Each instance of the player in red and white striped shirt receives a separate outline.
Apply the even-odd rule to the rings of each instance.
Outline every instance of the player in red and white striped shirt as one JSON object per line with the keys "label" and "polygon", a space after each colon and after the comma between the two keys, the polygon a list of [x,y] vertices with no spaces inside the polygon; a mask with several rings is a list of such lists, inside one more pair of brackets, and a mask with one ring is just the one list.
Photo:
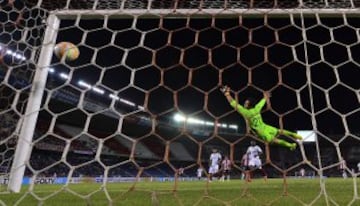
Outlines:
{"label": "player in red and white striped shirt", "polygon": [[226,176],[227,181],[231,180],[230,179],[230,175],[231,167],[232,163],[228,156],[225,156],[221,163],[221,167],[222,173],[221,181],[224,181]]}
{"label": "player in red and white striped shirt", "polygon": [[247,182],[249,179],[248,175],[249,165],[249,160],[248,155],[246,152],[242,157],[241,162],[241,166],[242,170],[241,179],[242,179],[246,178]]}

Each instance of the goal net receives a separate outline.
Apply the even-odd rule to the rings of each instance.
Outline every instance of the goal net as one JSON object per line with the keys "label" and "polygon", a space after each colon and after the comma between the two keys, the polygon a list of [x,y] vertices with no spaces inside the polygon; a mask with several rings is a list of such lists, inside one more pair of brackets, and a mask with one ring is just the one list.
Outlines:
{"label": "goal net", "polygon": [[[360,85],[359,2],[352,0],[298,0],[113,0],[25,0],[0,1],[0,205],[50,205],[54,204],[93,205],[286,205],[356,205],[360,203],[358,192],[360,163]],[[297,144],[295,151],[265,141],[251,131],[249,123],[230,106],[220,89],[224,85],[231,87],[231,94],[240,105],[249,97],[259,102],[265,92],[272,94],[262,113],[265,122],[279,129],[297,132],[304,138],[300,142],[282,134],[278,138]],[[227,156],[231,162],[230,184],[209,181],[209,158],[213,149],[217,149],[223,157]],[[261,155],[262,167],[266,172],[265,183],[256,169],[246,170],[241,160],[253,140],[265,153]],[[80,56],[74,61],[57,58],[53,53],[55,45],[60,42],[72,42],[80,51]],[[244,174],[252,174],[253,182],[241,180]],[[201,177],[196,176],[200,167],[203,171]]]}

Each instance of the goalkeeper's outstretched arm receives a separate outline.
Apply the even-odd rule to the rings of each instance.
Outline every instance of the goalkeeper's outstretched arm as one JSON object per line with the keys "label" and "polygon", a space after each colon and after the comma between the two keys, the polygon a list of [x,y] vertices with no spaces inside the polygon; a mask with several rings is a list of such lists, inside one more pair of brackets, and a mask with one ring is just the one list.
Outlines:
{"label": "goalkeeper's outstretched arm", "polygon": [[271,94],[272,93],[266,92],[263,93],[264,97],[263,97],[266,101],[267,108],[266,106],[266,108],[267,110],[271,108],[270,100]]}
{"label": "goalkeeper's outstretched arm", "polygon": [[270,93],[266,92],[264,92],[263,95],[264,95],[263,98],[253,107],[257,110],[255,111],[261,112],[261,111],[265,104],[267,105],[267,108],[265,109],[270,109],[270,102],[269,97],[270,99]]}
{"label": "goalkeeper's outstretched arm", "polygon": [[229,103],[230,105],[233,100],[234,100],[232,96],[231,95],[230,91],[230,87],[226,86],[223,86],[221,89],[221,90]]}
{"label": "goalkeeper's outstretched arm", "polygon": [[230,105],[235,109],[242,115],[246,114],[247,113],[247,109],[245,109],[242,105],[238,104],[238,102],[231,96],[230,89],[228,86],[223,86],[221,89],[221,90],[226,98]]}

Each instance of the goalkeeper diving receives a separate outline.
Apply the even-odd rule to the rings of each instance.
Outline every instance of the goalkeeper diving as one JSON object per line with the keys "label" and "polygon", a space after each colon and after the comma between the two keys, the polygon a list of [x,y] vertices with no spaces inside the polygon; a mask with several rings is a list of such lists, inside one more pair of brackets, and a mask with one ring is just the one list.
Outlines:
{"label": "goalkeeper diving", "polygon": [[279,129],[264,123],[261,115],[261,111],[264,106],[269,100],[269,93],[264,92],[264,97],[253,107],[251,107],[252,102],[248,99],[244,101],[244,106],[238,104],[236,100],[231,96],[230,92],[230,88],[227,86],[222,86],[221,90],[232,107],[246,119],[249,124],[251,128],[256,134],[260,138],[269,143],[274,143],[288,148],[291,150],[295,150],[298,144],[294,143],[290,143],[284,140],[278,138],[278,136],[283,135],[291,137],[294,139],[302,140],[302,137],[296,133],[287,130]]}

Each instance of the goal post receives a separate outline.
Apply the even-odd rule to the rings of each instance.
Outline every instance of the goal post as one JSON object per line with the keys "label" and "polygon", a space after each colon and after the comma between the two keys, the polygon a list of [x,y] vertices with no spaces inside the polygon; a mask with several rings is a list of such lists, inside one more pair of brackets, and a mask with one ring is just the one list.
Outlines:
{"label": "goal post", "polygon": [[38,113],[41,107],[41,103],[43,98],[47,78],[49,71],[49,67],[53,53],[54,46],[56,41],[57,31],[59,27],[60,23],[59,18],[55,15],[49,15],[47,22],[47,28],[44,37],[43,44],[36,69],[35,75],[33,80],[31,92],[28,101],[24,116],[15,151],[12,167],[10,171],[10,174],[8,186],[8,190],[16,193],[20,192],[25,170],[26,165],[29,160],[31,154],[32,148],[32,141],[38,116]]}

